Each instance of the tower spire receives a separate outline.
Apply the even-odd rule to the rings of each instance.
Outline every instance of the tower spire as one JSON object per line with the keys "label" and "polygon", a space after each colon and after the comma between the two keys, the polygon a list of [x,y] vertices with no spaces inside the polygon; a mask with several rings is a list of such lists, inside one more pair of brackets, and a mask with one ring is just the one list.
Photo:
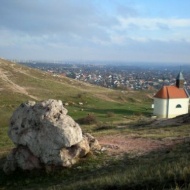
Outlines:
{"label": "tower spire", "polygon": [[179,88],[184,88],[184,80],[185,82],[181,69],[176,79],[176,86]]}

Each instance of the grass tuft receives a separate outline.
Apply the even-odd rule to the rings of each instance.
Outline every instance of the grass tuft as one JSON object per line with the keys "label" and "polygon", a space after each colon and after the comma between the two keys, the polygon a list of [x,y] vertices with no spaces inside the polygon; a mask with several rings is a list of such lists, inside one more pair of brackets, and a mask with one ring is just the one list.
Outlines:
{"label": "grass tuft", "polygon": [[95,124],[97,123],[97,119],[95,115],[93,114],[88,114],[86,117],[80,118],[77,120],[76,121],[77,123],[82,124],[88,125]]}

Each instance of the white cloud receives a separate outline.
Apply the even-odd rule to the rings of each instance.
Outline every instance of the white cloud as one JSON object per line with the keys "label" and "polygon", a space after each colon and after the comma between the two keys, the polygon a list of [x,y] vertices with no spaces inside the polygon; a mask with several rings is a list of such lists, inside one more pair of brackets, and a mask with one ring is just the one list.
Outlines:
{"label": "white cloud", "polygon": [[[6,56],[25,57],[38,58],[49,57],[63,59],[68,57],[90,59],[138,59],[153,59],[160,59],[168,56],[172,60],[176,60],[173,55],[178,55],[179,59],[190,60],[189,55],[186,50],[189,48],[190,40],[190,19],[172,17],[164,19],[162,15],[156,18],[141,17],[142,11],[138,9],[132,4],[126,3],[129,1],[112,1],[66,0],[58,0],[54,1],[48,0],[35,1],[27,0],[2,0],[0,8],[0,56],[8,55]],[[172,53],[168,52],[170,48]]]}
{"label": "white cloud", "polygon": [[166,19],[160,18],[130,18],[118,17],[119,22],[120,24],[116,26],[112,27],[116,34],[117,33],[121,34],[125,34],[127,37],[140,42],[145,42],[150,40],[169,41],[190,41],[190,35],[189,37],[190,29],[190,19],[167,18]]}
{"label": "white cloud", "polygon": [[1,47],[5,46],[9,47],[13,46],[17,47],[16,46],[28,45],[29,46],[33,44],[40,44],[45,42],[49,40],[49,36],[44,34],[38,36],[32,35],[30,35],[26,33],[15,31],[10,30],[6,29],[0,29],[0,45]]}
{"label": "white cloud", "polygon": [[120,27],[116,29],[125,29],[133,27],[136,27],[140,29],[151,30],[165,29],[186,28],[190,28],[190,19],[176,19],[170,18],[172,19],[153,18],[127,18],[119,17],[118,19],[120,23]]}
{"label": "white cloud", "polygon": [[121,45],[125,44],[126,40],[126,36],[122,35],[112,35],[111,37],[110,35],[111,41],[112,44]]}

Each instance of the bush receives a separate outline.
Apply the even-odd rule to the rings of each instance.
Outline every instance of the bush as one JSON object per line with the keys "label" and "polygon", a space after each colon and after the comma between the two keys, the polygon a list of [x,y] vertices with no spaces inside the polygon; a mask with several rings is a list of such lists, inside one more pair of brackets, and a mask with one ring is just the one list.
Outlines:
{"label": "bush", "polygon": [[96,119],[95,115],[91,114],[88,114],[87,116],[83,118],[79,118],[76,122],[80,124],[93,124],[97,123],[97,119]]}
{"label": "bush", "polygon": [[107,117],[114,117],[114,113],[112,112],[107,112]]}

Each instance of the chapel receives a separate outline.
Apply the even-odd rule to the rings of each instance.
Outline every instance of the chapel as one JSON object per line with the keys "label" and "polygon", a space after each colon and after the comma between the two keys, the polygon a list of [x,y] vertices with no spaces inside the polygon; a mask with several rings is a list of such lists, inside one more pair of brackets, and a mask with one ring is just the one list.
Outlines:
{"label": "chapel", "polygon": [[189,105],[189,95],[187,91],[184,86],[184,82],[185,82],[182,72],[180,71],[176,79],[176,84],[173,86],[164,86],[155,94],[154,99],[154,108],[153,115],[154,115],[160,118],[173,118],[180,115],[186,114],[188,113]]}

